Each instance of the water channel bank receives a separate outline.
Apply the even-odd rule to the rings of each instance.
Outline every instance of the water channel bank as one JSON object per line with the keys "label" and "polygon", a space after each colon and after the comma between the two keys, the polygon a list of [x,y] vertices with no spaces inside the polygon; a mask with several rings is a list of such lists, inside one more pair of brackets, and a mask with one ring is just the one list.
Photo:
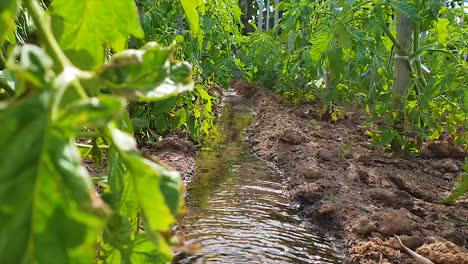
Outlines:
{"label": "water channel bank", "polygon": [[[320,105],[309,104],[293,105],[270,93],[241,81],[232,85],[249,100],[256,114],[247,134],[250,147],[256,154],[284,171],[284,181],[279,181],[287,190],[290,198],[299,201],[301,214],[326,234],[344,240],[346,249],[343,263],[417,263],[402,250],[392,235],[398,234],[407,246],[436,263],[468,263],[467,241],[468,201],[465,197],[450,205],[436,204],[438,200],[448,195],[455,181],[462,173],[460,160],[435,155],[422,158],[393,156],[371,146],[364,129],[360,125],[365,117],[356,109],[343,109],[344,117],[333,124],[319,121]],[[227,162],[222,166],[200,167],[201,182],[209,182],[208,186],[219,186],[220,193],[208,190],[209,195],[191,203],[188,196],[187,203],[194,212],[194,223],[200,223],[198,227],[211,228],[213,223],[204,219],[206,211],[192,209],[209,205],[215,207],[230,199],[235,189],[243,197],[251,196],[247,188],[231,188],[240,185],[233,176],[236,172],[249,173],[248,166],[239,168]],[[195,153],[189,142],[176,138],[160,144],[159,150],[167,154],[162,160],[179,170],[191,180],[195,161]],[[232,151],[219,153],[219,149],[213,148],[206,153],[217,153],[211,158],[231,161],[244,159],[246,151]],[[230,206],[243,208],[245,198],[229,200]],[[210,258],[225,251],[210,249],[205,257]],[[300,219],[295,208],[286,207],[294,210],[287,219]],[[267,184],[266,191],[262,196],[268,196],[275,185]],[[208,243],[219,244],[219,240],[207,237]],[[270,207],[275,208],[289,204],[289,200]],[[217,210],[217,219],[227,219]],[[326,253],[321,256],[326,262],[330,255]],[[189,238],[189,242],[196,242],[197,238]],[[195,237],[206,231],[195,232]],[[313,235],[312,241],[321,236]],[[196,263],[197,258],[189,260]],[[210,154],[205,154],[208,161]],[[240,242],[241,246],[249,244]],[[264,245],[257,244],[258,249]]]}
{"label": "water channel bank", "polygon": [[461,169],[462,161],[449,155],[458,152],[431,145],[426,148],[422,157],[403,157],[386,153],[380,148],[372,146],[370,138],[366,136],[366,129],[360,125],[367,118],[364,112],[352,107],[340,109],[342,116],[334,123],[320,121],[321,103],[307,102],[296,106],[270,92],[242,81],[238,81],[232,85],[240,94],[249,99],[256,114],[255,120],[248,133],[249,141],[255,153],[262,158],[273,163],[285,172],[286,183],[292,198],[300,202],[303,214],[313,223],[320,226],[327,234],[342,238],[347,249],[345,263],[416,263],[400,247],[393,235],[399,235],[407,246],[436,263],[468,263],[467,239],[468,235],[468,200],[466,196],[449,205],[443,205],[436,202],[447,197],[453,187],[454,183],[464,173]]}
{"label": "water channel bank", "polygon": [[253,120],[253,113],[245,100],[228,91],[225,95],[224,105],[217,123],[218,132],[221,136],[208,143],[206,147],[196,155],[196,177],[187,183],[186,203],[188,212],[179,222],[178,232],[185,240],[186,246],[197,245],[202,249],[193,255],[177,256],[175,263],[341,263],[339,255],[329,241],[313,233],[300,218],[298,210],[293,207],[285,193],[285,184],[280,174],[266,163],[253,155],[246,141],[246,131]]}

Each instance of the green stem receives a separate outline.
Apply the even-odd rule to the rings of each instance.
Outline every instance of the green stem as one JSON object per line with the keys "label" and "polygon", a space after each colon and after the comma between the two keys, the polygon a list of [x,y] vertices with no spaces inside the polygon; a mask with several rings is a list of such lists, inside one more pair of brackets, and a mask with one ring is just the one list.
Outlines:
{"label": "green stem", "polygon": [[16,91],[5,81],[1,78],[0,79],[0,88],[6,91],[6,92],[10,97],[14,97],[16,93]]}
{"label": "green stem", "polygon": [[[420,42],[420,23],[418,22],[416,23],[415,23],[413,35],[414,42],[413,47],[413,53],[415,53],[419,50]],[[415,58],[415,64],[416,70],[418,77],[417,77],[421,82],[423,86],[423,90],[427,85],[427,83],[425,79],[424,74],[422,70],[422,66],[420,61],[420,57],[419,56]]]}
{"label": "green stem", "polygon": [[373,3],[374,1],[372,0],[368,0],[370,1],[366,1],[359,4],[353,7],[344,14],[346,15],[342,16],[342,17],[346,18],[349,14],[353,12],[358,8],[364,5]]}
{"label": "green stem", "polygon": [[79,131],[77,138],[96,138],[102,135],[101,133],[94,131],[81,131],[80,133]]}
{"label": "green stem", "polygon": [[0,47],[0,70],[2,70],[6,68],[6,60],[3,54],[3,52]]}
{"label": "green stem", "polygon": [[[39,35],[50,55],[58,68],[59,72],[63,72],[68,69],[75,68],[61,49],[51,30],[50,22],[50,18],[47,16],[37,0],[25,0],[24,4],[32,18],[36,26]],[[51,118],[54,119],[58,118],[58,111],[64,95],[68,89],[68,85],[61,85],[56,91],[51,111]],[[70,84],[81,98],[87,98],[87,95],[78,80],[75,80]]]}
{"label": "green stem", "polygon": [[46,16],[44,11],[36,0],[23,0],[25,6],[28,10],[37,28],[38,33],[44,44],[49,53],[57,64],[61,72],[68,66],[72,65],[66,56],[61,49],[58,43],[52,33],[50,29],[50,18]]}
{"label": "green stem", "polygon": [[376,6],[377,11],[376,12],[378,20],[379,25],[381,26],[384,31],[384,32],[389,38],[392,42],[395,47],[400,51],[404,50],[390,31],[386,25],[382,14],[381,6]]}

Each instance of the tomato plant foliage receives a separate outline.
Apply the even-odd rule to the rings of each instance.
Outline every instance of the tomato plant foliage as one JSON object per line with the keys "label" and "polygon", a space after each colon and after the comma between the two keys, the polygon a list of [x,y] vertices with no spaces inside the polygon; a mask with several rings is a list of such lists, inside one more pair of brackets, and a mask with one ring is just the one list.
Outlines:
{"label": "tomato plant foliage", "polygon": [[[277,8],[283,13],[277,26],[271,30],[261,34],[255,33],[246,38],[241,53],[247,76],[253,81],[262,82],[275,91],[296,101],[315,99],[322,100],[325,109],[331,109],[335,106],[356,102],[366,110],[371,117],[368,122],[370,134],[376,144],[382,146],[397,145],[408,151],[418,151],[423,141],[439,139],[443,135],[450,135],[456,144],[463,147],[468,140],[466,131],[467,127],[468,99],[467,95],[468,69],[466,58],[467,50],[467,31],[465,26],[468,16],[465,8],[457,0],[444,7],[441,1],[293,1],[283,0]],[[397,62],[403,60],[408,69],[409,84],[404,91],[396,92],[395,87],[401,75],[396,69]],[[404,50],[398,39],[401,30],[394,19],[399,15],[407,18],[406,28],[410,31],[410,37]]]}
{"label": "tomato plant foliage", "polygon": [[[283,0],[275,8],[282,16],[273,29],[262,33],[253,33],[241,39],[240,55],[246,77],[265,86],[295,102],[310,100],[320,100],[323,106],[321,116],[337,122],[340,107],[354,103],[362,107],[368,113],[368,119],[363,125],[368,128],[368,133],[376,147],[383,147],[394,151],[419,152],[424,143],[435,140],[446,140],[454,147],[468,149],[468,69],[467,58],[468,48],[466,22],[468,18],[468,10],[462,1],[440,1],[436,0],[416,1],[373,1],[359,0],[317,1],[305,0],[295,1]],[[450,201],[466,191],[466,174],[446,201]]]}
{"label": "tomato plant foliage", "polygon": [[[214,111],[217,105],[216,88],[205,89],[214,84],[229,87],[233,72],[239,72],[252,81],[263,83],[274,91],[295,101],[319,99],[332,119],[337,119],[336,106],[355,102],[368,112],[369,134],[377,146],[395,147],[418,152],[422,142],[448,136],[456,144],[466,148],[468,123],[467,52],[467,13],[456,0],[445,6],[438,0],[406,1],[323,0],[275,1],[275,17],[263,16],[264,10],[257,10],[260,15],[259,26],[275,24],[273,28],[262,33],[240,34],[255,31],[254,8],[261,8],[255,1],[217,0],[204,1],[100,0],[1,0],[0,7],[0,142],[3,146],[0,150],[0,220],[0,263],[162,263],[171,261],[169,230],[183,207],[182,186],[179,175],[162,167],[150,157],[144,156],[138,151],[136,139],[141,143],[153,141],[173,130],[182,130],[193,140],[198,142],[214,133]],[[465,175],[447,202],[466,192],[467,180]],[[82,160],[91,161],[103,172],[91,176]],[[410,30],[409,39],[403,41],[401,35],[404,27]],[[408,78],[401,82],[402,65]],[[244,17],[237,3],[242,3]],[[402,89],[396,89],[398,83],[403,83]]]}
{"label": "tomato plant foliage", "polygon": [[[25,0],[20,7],[16,0],[0,3],[0,97],[0,121],[2,125],[0,141],[4,146],[1,150],[0,173],[0,218],[2,222],[0,229],[0,263],[92,263],[97,261],[101,263],[160,263],[170,261],[169,232],[183,206],[182,184],[178,173],[166,169],[149,157],[145,157],[139,152],[133,133],[134,129],[127,109],[128,101],[162,103],[182,93],[193,91],[192,65],[174,59],[175,49],[174,44],[164,48],[152,40],[137,49],[126,49],[129,37],[143,38],[136,5],[132,0],[116,1],[49,1]],[[92,177],[81,159],[92,156],[94,163],[104,171]],[[24,35],[19,29],[24,18],[34,22],[28,25]],[[193,20],[194,14],[187,12]]]}

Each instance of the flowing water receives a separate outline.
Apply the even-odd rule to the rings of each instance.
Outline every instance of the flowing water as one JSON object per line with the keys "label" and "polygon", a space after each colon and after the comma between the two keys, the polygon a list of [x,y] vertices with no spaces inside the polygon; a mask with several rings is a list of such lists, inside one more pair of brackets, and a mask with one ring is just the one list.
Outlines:
{"label": "flowing water", "polygon": [[196,177],[188,183],[186,202],[188,212],[179,223],[179,232],[183,234],[187,245],[199,245],[203,250],[193,255],[176,256],[176,263],[341,263],[339,255],[329,241],[314,234],[310,229],[303,225],[297,210],[290,203],[284,192],[284,183],[279,173],[251,153],[245,139],[245,131],[253,119],[252,111],[246,102],[232,92],[227,92],[224,106],[217,124],[220,137],[207,144],[211,147],[200,152],[197,157]]}

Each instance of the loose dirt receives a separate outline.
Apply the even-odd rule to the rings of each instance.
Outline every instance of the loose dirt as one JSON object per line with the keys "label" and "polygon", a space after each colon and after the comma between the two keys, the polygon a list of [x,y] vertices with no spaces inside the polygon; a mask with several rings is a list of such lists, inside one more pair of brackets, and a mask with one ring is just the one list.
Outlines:
{"label": "loose dirt", "polygon": [[195,156],[197,150],[193,142],[189,140],[185,133],[181,132],[174,132],[165,136],[161,141],[141,147],[141,151],[146,155],[154,156],[161,164],[178,171],[186,182],[193,178],[195,170]]}
{"label": "loose dirt", "polygon": [[343,117],[333,123],[319,121],[320,105],[312,103],[294,105],[265,90],[242,81],[235,81],[232,86],[242,95],[250,99],[256,115],[254,123],[249,131],[249,141],[255,153],[260,157],[273,163],[285,173],[291,198],[300,202],[304,216],[326,233],[344,241],[348,263],[417,263],[402,250],[394,235],[399,235],[404,244],[435,263],[454,264],[468,263],[468,200],[466,196],[449,205],[435,203],[449,194],[456,180],[462,175],[462,160],[450,158],[431,158],[431,151],[428,147],[426,158],[412,157],[403,157],[386,153],[381,149],[373,147],[370,140],[366,135],[366,129],[360,126],[366,117],[359,110],[345,109]]}

